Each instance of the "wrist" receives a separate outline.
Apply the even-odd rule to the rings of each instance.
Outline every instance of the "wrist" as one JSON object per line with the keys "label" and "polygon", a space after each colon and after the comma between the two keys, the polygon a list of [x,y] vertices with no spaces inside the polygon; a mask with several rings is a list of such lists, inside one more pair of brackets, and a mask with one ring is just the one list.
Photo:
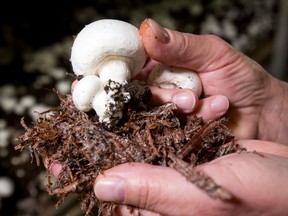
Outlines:
{"label": "wrist", "polygon": [[288,129],[288,111],[287,113],[288,107],[288,83],[279,80],[271,77],[267,91],[268,97],[267,95],[267,100],[265,104],[263,104],[263,108],[260,116],[258,128],[258,138],[262,140],[267,140],[277,142],[283,144],[288,145],[287,133]]}

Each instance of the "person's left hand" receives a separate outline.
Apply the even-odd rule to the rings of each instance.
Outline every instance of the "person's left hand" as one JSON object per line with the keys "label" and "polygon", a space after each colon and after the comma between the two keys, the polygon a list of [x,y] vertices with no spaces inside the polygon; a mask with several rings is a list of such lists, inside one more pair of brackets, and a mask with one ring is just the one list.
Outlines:
{"label": "person's left hand", "polygon": [[[288,147],[276,143],[252,140],[243,140],[238,143],[248,149],[250,153],[233,154],[222,157],[211,162],[197,167],[215,180],[219,184],[235,195],[237,201],[226,202],[212,198],[199,189],[176,171],[171,168],[138,163],[124,164],[105,171],[103,175],[98,176],[95,182],[95,194],[101,200],[119,203],[117,210],[117,215],[130,215],[128,210],[125,205],[131,205],[140,208],[143,215],[169,215],[173,216],[178,215],[195,215],[208,216],[243,215],[247,216],[252,215],[287,215],[288,209],[287,203],[288,195],[287,178],[288,180]],[[254,150],[260,153],[253,153]]]}

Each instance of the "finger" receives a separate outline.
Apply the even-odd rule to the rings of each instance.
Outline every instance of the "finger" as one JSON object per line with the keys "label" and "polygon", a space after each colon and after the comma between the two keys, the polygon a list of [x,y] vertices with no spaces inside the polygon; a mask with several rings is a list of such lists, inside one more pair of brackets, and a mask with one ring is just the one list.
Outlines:
{"label": "finger", "polygon": [[187,215],[187,211],[193,215],[197,212],[199,213],[199,209],[204,209],[208,202],[212,202],[211,207],[220,203],[220,201],[211,199],[203,192],[199,190],[196,186],[189,182],[179,173],[167,167],[158,166],[154,166],[146,164],[131,163],[129,164],[124,164],[113,168],[107,171],[102,175],[97,177],[94,187],[95,194],[99,200],[128,204],[134,206],[150,211],[159,213],[165,215]]}
{"label": "finger", "polygon": [[237,141],[237,143],[242,147],[248,149],[246,150],[250,152],[254,152],[265,153],[275,155],[288,158],[288,147],[285,145],[273,142],[260,140],[252,140],[242,139]]}
{"label": "finger", "polygon": [[62,166],[59,162],[54,160],[52,162],[51,159],[45,158],[43,160],[44,167],[48,170],[47,171],[56,177],[58,176],[61,171],[62,167]]}
{"label": "finger", "polygon": [[145,216],[160,216],[160,214],[145,210],[136,208],[135,207],[131,213],[130,207],[127,207],[127,205],[119,205],[115,208],[114,213],[115,213],[114,215],[120,216],[124,215],[122,216],[140,216],[138,215]]}
{"label": "finger", "polygon": [[182,33],[164,28],[151,19],[145,19],[140,26],[140,32],[144,46],[149,56],[153,59],[162,63],[175,66],[183,67],[194,70],[198,72],[215,70],[224,66],[225,66],[239,58],[239,55],[231,55],[237,53],[231,46],[219,37],[212,35],[198,35],[186,33]]}
{"label": "finger", "polygon": [[62,167],[62,165],[56,161],[53,161],[49,167],[46,167],[51,174],[56,177],[60,174]]}
{"label": "finger", "polygon": [[71,91],[72,93],[74,89],[78,82],[78,80],[74,80],[72,83],[71,87]]}
{"label": "finger", "polygon": [[166,103],[171,102],[175,103],[177,106],[177,111],[181,113],[186,114],[190,113],[194,111],[198,103],[198,97],[194,91],[186,89],[162,89],[158,87],[154,86],[151,86],[150,88],[153,96],[151,102],[152,105],[155,106],[166,104]]}
{"label": "finger", "polygon": [[200,100],[196,110],[192,113],[199,117],[203,117],[203,119],[207,121],[216,119],[222,116],[228,111],[229,105],[229,101],[226,96],[220,95],[214,95],[216,96],[211,96]]}

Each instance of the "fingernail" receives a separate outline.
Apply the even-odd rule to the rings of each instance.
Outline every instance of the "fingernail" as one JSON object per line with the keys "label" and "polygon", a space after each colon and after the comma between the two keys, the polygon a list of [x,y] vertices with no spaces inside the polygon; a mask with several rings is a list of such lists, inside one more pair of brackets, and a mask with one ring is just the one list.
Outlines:
{"label": "fingernail", "polygon": [[176,104],[178,109],[179,109],[184,113],[189,113],[193,111],[195,107],[196,102],[195,100],[195,96],[192,92],[188,91],[186,91],[174,95],[172,99],[172,102]]}
{"label": "fingernail", "polygon": [[165,44],[169,42],[170,38],[168,32],[161,26],[155,21],[152,19],[148,19],[148,23],[154,34],[156,39],[162,43]]}
{"label": "fingernail", "polygon": [[94,186],[94,191],[97,198],[103,201],[118,202],[123,202],[125,198],[125,183],[124,179],[117,177],[112,177],[108,176],[110,177],[104,177],[97,180]]}
{"label": "fingernail", "polygon": [[226,113],[229,107],[229,99],[228,101],[227,97],[223,96],[222,97],[218,96],[218,97],[213,100],[212,100],[211,104],[211,108],[214,113],[222,114]]}

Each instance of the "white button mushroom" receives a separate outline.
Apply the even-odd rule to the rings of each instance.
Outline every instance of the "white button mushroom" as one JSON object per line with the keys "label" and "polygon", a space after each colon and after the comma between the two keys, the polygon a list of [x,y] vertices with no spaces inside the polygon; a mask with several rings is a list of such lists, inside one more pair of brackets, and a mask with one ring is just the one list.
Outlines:
{"label": "white button mushroom", "polygon": [[103,19],[91,23],[85,26],[77,35],[73,44],[71,52],[71,62],[73,70],[76,75],[88,75],[92,74],[100,76],[105,80],[110,79],[119,82],[129,79],[138,73],[146,61],[147,55],[141,41],[138,28],[137,28],[129,23],[123,21],[111,19]]}
{"label": "white button mushroom", "polygon": [[193,90],[200,98],[200,96],[202,92],[202,84],[198,74],[190,70],[188,70],[184,68],[180,68],[166,65],[162,64],[158,64],[158,65],[154,67],[149,76],[147,80],[148,85],[155,85],[160,87],[161,88],[171,89],[180,88],[185,89],[189,89]]}
{"label": "white button mushroom", "polygon": [[[126,82],[138,73],[144,65],[147,58],[147,55],[141,40],[138,28],[126,22],[112,19],[102,19],[89,24],[84,27],[75,38],[71,52],[71,62],[73,70],[75,74],[84,76],[76,86],[72,94],[73,100],[77,108],[83,111],[88,111],[93,108],[96,112],[100,122],[106,123],[107,126],[117,123],[122,117],[124,106],[130,99],[129,93],[124,91],[124,86]],[[94,77],[100,76],[100,81]]]}
{"label": "white button mushroom", "polygon": [[92,109],[92,102],[94,98],[104,90],[104,88],[102,80],[98,77],[94,75],[90,75],[82,78],[77,84],[73,90],[72,97],[72,99],[76,107],[80,110],[86,112]]}

